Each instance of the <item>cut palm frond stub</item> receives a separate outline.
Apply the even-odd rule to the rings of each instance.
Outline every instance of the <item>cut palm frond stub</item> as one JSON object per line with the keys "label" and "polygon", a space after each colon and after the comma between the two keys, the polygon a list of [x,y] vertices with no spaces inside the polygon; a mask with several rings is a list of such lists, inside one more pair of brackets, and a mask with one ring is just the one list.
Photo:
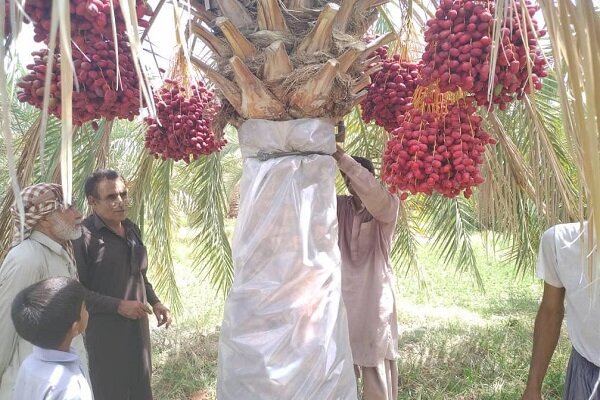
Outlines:
{"label": "cut palm frond stub", "polygon": [[192,33],[214,51],[217,69],[212,68],[198,60],[193,61],[218,88],[224,102],[219,118],[238,125],[243,119],[259,118],[273,120],[285,120],[308,117],[339,119],[349,112],[366,94],[365,88],[369,84],[367,56],[375,49],[394,39],[394,34],[385,35],[372,46],[364,43],[362,39],[377,10],[373,8],[380,3],[365,1],[346,1],[341,4],[329,3],[287,1],[283,6],[276,0],[262,0],[246,5],[236,0],[219,0],[217,9],[205,10],[204,2],[192,1],[196,16],[211,29],[197,26],[192,29]]}

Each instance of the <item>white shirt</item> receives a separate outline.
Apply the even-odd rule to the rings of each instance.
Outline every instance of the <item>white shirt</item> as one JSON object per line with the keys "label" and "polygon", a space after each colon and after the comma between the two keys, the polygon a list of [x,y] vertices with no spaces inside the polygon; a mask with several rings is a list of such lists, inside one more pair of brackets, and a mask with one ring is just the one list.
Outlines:
{"label": "white shirt", "polygon": [[68,352],[41,348],[34,346],[33,351],[24,361],[20,368],[14,391],[14,400],[92,400],[92,392],[80,366],[80,359],[73,348]]}
{"label": "white shirt", "polygon": [[549,285],[559,288],[565,288],[567,330],[574,348],[586,359],[596,365],[600,366],[600,283],[598,283],[598,266],[594,267],[595,284],[590,285],[590,277],[588,272],[587,247],[587,223],[584,224],[584,233],[581,235],[581,225],[577,223],[557,225],[546,231],[541,237],[537,269],[537,275]]}
{"label": "white shirt", "polygon": [[[32,351],[33,345],[18,336],[11,319],[11,308],[12,302],[17,293],[26,287],[47,278],[61,276],[76,278],[76,269],[66,250],[58,243],[38,231],[34,231],[30,237],[10,250],[0,268],[0,322],[0,375],[0,400],[7,400],[12,398],[12,392],[20,365],[23,361]],[[88,370],[87,356],[82,337],[78,336],[73,341],[72,345],[76,350],[80,358],[85,375],[89,377]]]}

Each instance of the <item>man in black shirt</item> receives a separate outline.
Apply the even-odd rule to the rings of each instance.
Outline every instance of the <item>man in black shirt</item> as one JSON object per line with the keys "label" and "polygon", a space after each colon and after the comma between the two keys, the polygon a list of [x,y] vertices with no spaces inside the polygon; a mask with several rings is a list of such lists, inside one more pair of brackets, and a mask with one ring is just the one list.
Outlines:
{"label": "man in black shirt", "polygon": [[73,243],[80,281],[89,290],[86,302],[90,316],[86,336],[86,346],[89,354],[90,372],[93,391],[96,400],[152,400],[151,382],[151,359],[148,314],[155,313],[159,325],[169,326],[171,319],[170,311],[159,300],[146,276],[147,266],[147,254],[138,226],[125,217],[129,202],[123,177],[113,170],[99,170],[89,177],[85,184],[85,193],[93,213],[83,221],[83,236]]}

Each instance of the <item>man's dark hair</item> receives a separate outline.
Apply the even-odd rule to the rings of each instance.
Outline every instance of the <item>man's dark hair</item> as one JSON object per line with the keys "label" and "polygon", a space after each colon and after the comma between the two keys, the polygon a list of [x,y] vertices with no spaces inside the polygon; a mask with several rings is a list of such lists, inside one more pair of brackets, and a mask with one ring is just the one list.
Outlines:
{"label": "man's dark hair", "polygon": [[23,338],[36,346],[48,349],[55,349],[59,347],[74,323],[80,320],[81,310],[85,295],[85,291],[83,287],[77,280],[66,277],[53,277],[34,284],[24,289],[17,294],[12,303],[11,317],[17,333]]}
{"label": "man's dark hair", "polygon": [[98,183],[106,179],[111,181],[119,179],[124,180],[123,176],[119,173],[113,170],[107,169],[101,169],[96,171],[90,176],[86,180],[84,186],[84,190],[86,197],[91,196],[97,198],[98,194],[97,187]]}
{"label": "man's dark hair", "polygon": [[374,166],[371,160],[368,159],[363,157],[357,156],[352,156],[353,159],[359,163],[373,174],[375,173],[374,170]]}

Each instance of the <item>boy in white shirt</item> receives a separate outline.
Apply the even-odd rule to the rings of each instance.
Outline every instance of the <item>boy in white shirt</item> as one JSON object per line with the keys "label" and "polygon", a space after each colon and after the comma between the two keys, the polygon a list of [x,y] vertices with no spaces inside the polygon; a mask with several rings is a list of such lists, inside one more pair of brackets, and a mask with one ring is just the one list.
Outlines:
{"label": "boy in white shirt", "polygon": [[14,400],[93,400],[92,392],[82,370],[79,357],[71,346],[72,340],[86,330],[88,315],[84,302],[85,290],[78,281],[67,277],[55,277],[41,281],[26,288],[17,294],[12,303],[11,317],[17,333],[23,338],[34,345],[33,353],[26,358],[20,367],[14,390]]}

